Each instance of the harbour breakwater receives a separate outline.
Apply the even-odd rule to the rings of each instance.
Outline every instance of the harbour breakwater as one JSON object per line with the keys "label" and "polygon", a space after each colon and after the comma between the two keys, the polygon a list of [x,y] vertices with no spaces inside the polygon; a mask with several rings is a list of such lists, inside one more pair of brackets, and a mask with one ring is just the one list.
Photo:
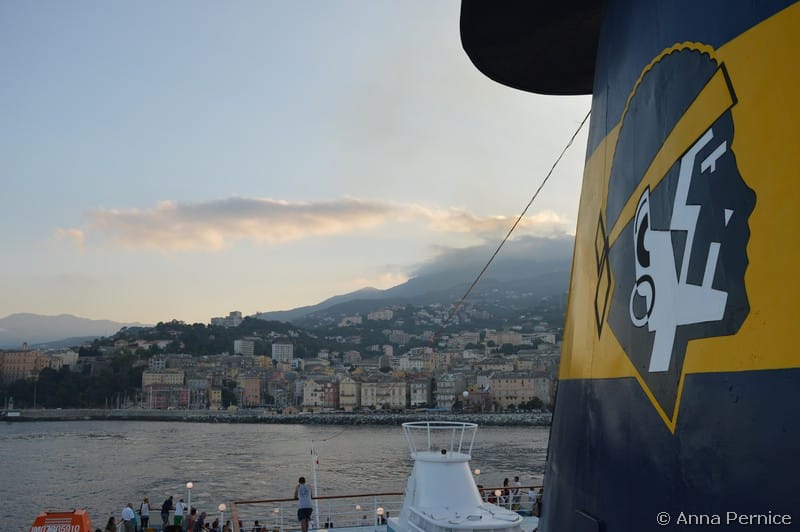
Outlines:
{"label": "harbour breakwater", "polygon": [[444,421],[470,422],[485,426],[549,426],[551,422],[551,412],[501,413],[461,413],[441,412],[389,413],[343,413],[339,412],[283,414],[268,412],[262,410],[229,412],[225,411],[198,411],[178,410],[174,411],[131,409],[29,409],[19,411],[19,416],[1,418],[9,422],[46,421],[110,420],[119,421],[153,421],[221,423],[283,424],[338,425],[398,425],[405,422],[433,420]]}

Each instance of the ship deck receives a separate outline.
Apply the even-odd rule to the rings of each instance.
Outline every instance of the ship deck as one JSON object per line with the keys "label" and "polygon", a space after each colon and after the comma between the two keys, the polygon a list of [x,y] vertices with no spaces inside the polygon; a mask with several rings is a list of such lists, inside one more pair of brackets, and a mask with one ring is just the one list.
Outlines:
{"label": "ship deck", "polygon": [[[347,532],[389,532],[384,520],[399,515],[403,502],[404,492],[376,493],[318,497],[314,499],[314,510],[308,531]],[[276,499],[233,501],[224,520],[231,520],[234,532],[251,532],[257,519],[264,532],[292,532],[300,530],[296,517],[296,499]],[[523,532],[534,532],[538,526],[538,517],[532,514],[532,503],[522,500],[520,509],[514,508],[523,518],[522,525]],[[488,498],[492,492],[503,488],[482,488],[481,490]],[[520,486],[523,492],[530,488],[542,488],[539,486]],[[213,521],[215,514],[209,514],[207,521]],[[242,528],[237,527],[240,519],[244,523]]]}

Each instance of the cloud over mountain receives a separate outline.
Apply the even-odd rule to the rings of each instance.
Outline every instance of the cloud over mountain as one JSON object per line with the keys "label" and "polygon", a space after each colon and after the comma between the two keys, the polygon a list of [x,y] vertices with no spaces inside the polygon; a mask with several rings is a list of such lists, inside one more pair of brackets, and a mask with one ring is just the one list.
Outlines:
{"label": "cloud over mountain", "polygon": [[[96,209],[87,214],[88,227],[81,229],[57,229],[57,235],[62,239],[66,236],[81,235],[80,244],[87,245],[95,238],[107,238],[115,244],[132,249],[143,248],[169,252],[216,251],[229,247],[241,240],[270,245],[323,236],[350,234],[368,230],[390,230],[399,226],[408,227],[419,226],[422,230],[444,234],[469,234],[481,242],[505,234],[515,219],[508,216],[480,216],[460,209],[429,207],[414,203],[404,203],[348,197],[336,200],[295,202],[265,198],[234,197],[220,200],[193,203],[166,201],[148,209]],[[553,211],[543,211],[522,220],[517,229],[519,235],[557,236],[566,234],[574,224]]]}

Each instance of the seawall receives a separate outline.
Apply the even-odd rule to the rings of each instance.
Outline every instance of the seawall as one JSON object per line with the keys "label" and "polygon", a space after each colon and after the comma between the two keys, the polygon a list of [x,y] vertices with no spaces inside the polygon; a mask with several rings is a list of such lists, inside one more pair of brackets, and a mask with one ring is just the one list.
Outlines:
{"label": "seawall", "polygon": [[40,421],[68,421],[91,420],[193,422],[210,423],[250,423],[283,424],[356,425],[398,425],[405,422],[430,420],[472,422],[480,425],[507,426],[549,426],[551,422],[551,414],[546,412],[479,414],[462,413],[458,414],[437,412],[431,413],[316,413],[284,414],[268,413],[261,410],[247,410],[235,412],[215,411],[194,411],[180,410],[174,411],[131,409],[28,409],[20,411],[19,417],[3,417],[2,421],[13,422]]}

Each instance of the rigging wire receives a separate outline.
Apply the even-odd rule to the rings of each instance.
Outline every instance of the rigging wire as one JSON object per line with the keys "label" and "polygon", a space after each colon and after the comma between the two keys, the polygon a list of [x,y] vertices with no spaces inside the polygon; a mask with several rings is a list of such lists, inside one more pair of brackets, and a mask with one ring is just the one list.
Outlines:
{"label": "rigging wire", "polygon": [[336,437],[337,437],[346,431],[346,429],[341,429],[332,435],[324,439],[318,439],[315,441],[322,442],[326,442]]}
{"label": "rigging wire", "polygon": [[464,294],[453,308],[446,319],[432,337],[429,345],[433,346],[437,338],[444,330],[458,311],[463,305],[466,299],[482,277],[529,209],[551,176],[553,172],[587,121],[591,114],[591,109],[586,115],[577,128],[554,162],[539,186],[534,193],[529,201],[499,244],[493,253]]}

